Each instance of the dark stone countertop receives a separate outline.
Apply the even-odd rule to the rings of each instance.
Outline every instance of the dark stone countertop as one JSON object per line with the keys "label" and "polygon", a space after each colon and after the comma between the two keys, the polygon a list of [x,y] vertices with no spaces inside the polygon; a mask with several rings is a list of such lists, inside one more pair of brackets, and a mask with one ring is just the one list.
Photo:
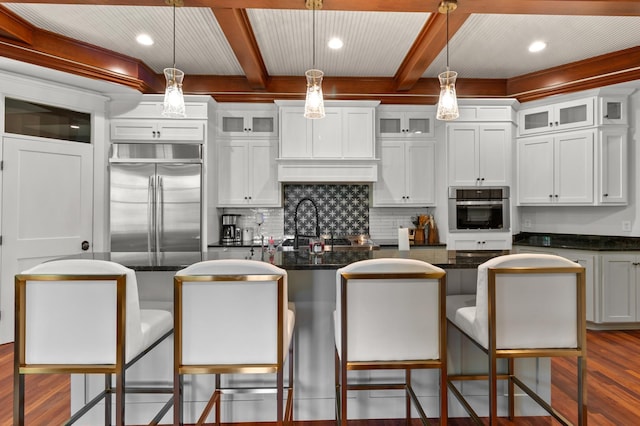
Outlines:
{"label": "dark stone countertop", "polygon": [[523,233],[514,235],[513,242],[513,246],[521,246],[542,247],[583,250],[604,251],[629,251],[640,250],[640,238],[636,237],[609,236],[571,234],[524,233]]}
{"label": "dark stone countertop", "polygon": [[[242,251],[229,251],[213,249],[206,252],[163,252],[159,253],[133,252],[113,252],[91,253],[86,252],[64,258],[76,258],[109,260],[126,266],[137,271],[177,271],[199,261],[221,259],[247,259],[262,260],[273,264],[286,270],[304,270],[337,269],[357,261],[382,257],[377,250],[362,250],[325,252],[321,255],[310,255],[307,249],[295,252],[275,252],[271,258],[266,252],[262,258],[259,250],[254,250],[253,255],[249,249]],[[483,262],[496,255],[492,253],[480,253],[474,256],[462,255],[448,256],[444,255],[440,260],[431,263],[444,269],[462,269],[475,268]],[[392,256],[398,258],[416,258],[420,260],[419,249],[405,252],[397,251]]]}

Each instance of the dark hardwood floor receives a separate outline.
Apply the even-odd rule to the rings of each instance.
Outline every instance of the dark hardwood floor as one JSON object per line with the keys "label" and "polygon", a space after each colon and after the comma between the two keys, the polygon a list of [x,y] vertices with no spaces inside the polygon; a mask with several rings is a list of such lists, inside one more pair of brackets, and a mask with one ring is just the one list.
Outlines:
{"label": "dark hardwood floor", "polygon": [[[640,331],[588,331],[588,422],[590,426],[621,426],[640,424]],[[27,377],[27,391],[26,424],[30,426],[44,426],[57,425],[69,417],[69,377],[60,375],[39,375]],[[575,362],[571,360],[553,360],[552,365],[552,396],[554,405],[566,414],[570,420],[576,421],[575,410]],[[12,425],[13,387],[13,344],[0,345],[0,426]],[[519,418],[512,422],[505,419],[500,419],[500,425],[535,426],[557,424],[549,418],[537,417],[535,418]],[[350,426],[395,426],[404,425],[404,421],[384,420],[349,421]],[[321,421],[305,422],[296,422],[296,426],[328,426],[335,424],[331,421]],[[453,426],[464,426],[473,424],[467,419],[450,419],[449,424]]]}

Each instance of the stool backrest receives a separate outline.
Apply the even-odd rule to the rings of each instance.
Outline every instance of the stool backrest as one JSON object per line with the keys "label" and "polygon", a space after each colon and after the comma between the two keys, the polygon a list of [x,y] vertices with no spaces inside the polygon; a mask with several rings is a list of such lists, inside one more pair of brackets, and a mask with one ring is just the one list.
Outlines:
{"label": "stool backrest", "polygon": [[428,263],[416,260],[387,258],[367,260],[355,262],[338,270],[336,276],[336,312],[335,319],[336,343],[339,354],[342,350],[343,308],[346,308],[347,334],[347,361],[438,360],[445,349],[441,347],[441,337],[444,327],[445,271]]}
{"label": "stool backrest", "polygon": [[99,280],[97,276],[126,276],[126,297],[125,346],[127,357],[138,352],[142,345],[142,335],[137,284],[135,271],[114,262],[85,259],[70,259],[46,262],[36,266],[16,276],[16,282],[20,278],[24,279],[24,326],[25,361],[29,364],[115,364],[117,347],[117,310],[118,304],[116,279]]}
{"label": "stool backrest", "polygon": [[[580,328],[584,326],[584,270],[580,265],[560,256],[544,254],[514,254],[493,258],[478,267],[476,307],[474,330],[482,345],[488,347],[491,309],[495,309],[496,345],[497,349],[549,348],[576,348],[579,343]],[[495,297],[491,296],[492,281],[495,283]]]}
{"label": "stool backrest", "polygon": [[[287,324],[278,324],[287,320],[288,316],[287,274],[285,270],[261,261],[233,259],[204,261],[194,264],[178,272],[175,281],[175,297],[176,309],[174,314],[176,339],[182,339],[180,365],[245,364],[276,364],[278,360],[278,346],[279,326],[286,330]],[[283,330],[279,330],[282,341],[282,354],[287,354],[288,340],[282,337]]]}

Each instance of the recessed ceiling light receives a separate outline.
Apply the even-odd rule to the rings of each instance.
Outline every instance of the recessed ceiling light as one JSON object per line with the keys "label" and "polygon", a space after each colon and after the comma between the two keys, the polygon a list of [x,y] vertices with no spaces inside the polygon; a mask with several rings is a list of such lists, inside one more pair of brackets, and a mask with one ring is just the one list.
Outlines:
{"label": "recessed ceiling light", "polygon": [[149,46],[154,44],[154,40],[147,34],[139,34],[136,38],[137,42],[142,45]]}
{"label": "recessed ceiling light", "polygon": [[543,41],[535,41],[529,46],[528,50],[531,52],[537,52],[541,51],[545,49],[547,45],[547,43]]}
{"label": "recessed ceiling light", "polygon": [[328,41],[328,46],[332,49],[339,49],[343,47],[343,41],[340,39],[336,37],[333,38]]}

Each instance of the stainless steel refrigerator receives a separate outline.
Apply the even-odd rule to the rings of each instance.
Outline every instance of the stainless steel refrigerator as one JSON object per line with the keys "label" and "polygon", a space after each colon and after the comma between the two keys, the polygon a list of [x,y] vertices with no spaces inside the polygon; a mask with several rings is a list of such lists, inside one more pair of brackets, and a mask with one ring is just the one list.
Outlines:
{"label": "stainless steel refrigerator", "polygon": [[110,159],[110,217],[111,251],[118,252],[146,252],[201,251],[202,231],[201,221],[202,183],[202,147],[196,144],[113,144]]}

